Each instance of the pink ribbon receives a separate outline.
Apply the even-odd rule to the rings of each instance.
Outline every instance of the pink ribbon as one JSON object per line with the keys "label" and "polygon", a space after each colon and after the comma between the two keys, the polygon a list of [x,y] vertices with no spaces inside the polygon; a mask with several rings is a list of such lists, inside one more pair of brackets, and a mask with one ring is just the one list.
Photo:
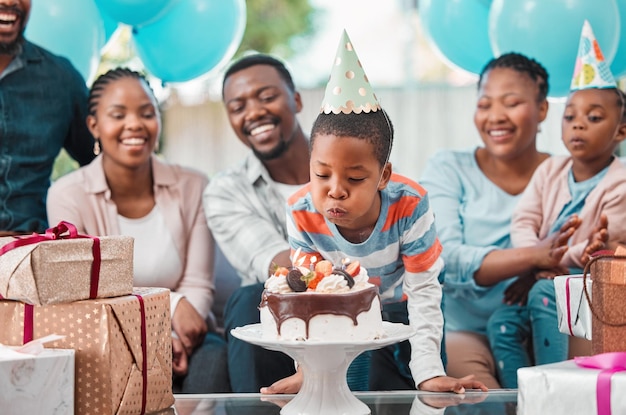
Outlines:
{"label": "pink ribbon", "polygon": [[570,301],[570,281],[571,277],[567,277],[566,280],[565,289],[566,297],[567,315],[567,319],[568,329],[571,336],[574,336],[572,328],[572,323]]}
{"label": "pink ribbon", "polygon": [[[0,256],[13,249],[24,246],[46,241],[50,241],[62,239],[72,239],[85,238],[93,240],[92,251],[93,259],[91,271],[90,290],[90,299],[97,298],[99,282],[101,259],[100,241],[97,237],[79,234],[76,227],[72,224],[62,220],[57,226],[46,230],[44,234],[39,234],[35,233],[30,236],[22,237],[16,237],[16,240],[5,245],[0,248]],[[68,235],[64,235],[67,231]]]}
{"label": "pink ribbon", "polygon": [[626,371],[626,352],[611,352],[585,357],[575,357],[574,360],[577,365],[584,368],[599,369],[601,370],[598,376],[596,387],[597,415],[611,415],[611,378],[614,373],[622,371]]}

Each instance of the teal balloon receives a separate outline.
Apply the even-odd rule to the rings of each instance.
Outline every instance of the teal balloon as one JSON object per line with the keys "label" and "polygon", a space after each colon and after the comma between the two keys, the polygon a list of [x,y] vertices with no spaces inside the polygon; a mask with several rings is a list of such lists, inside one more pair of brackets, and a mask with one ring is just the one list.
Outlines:
{"label": "teal balloon", "polygon": [[493,56],[488,33],[488,17],[491,0],[420,0],[418,6],[419,15],[426,35],[432,45],[445,61],[453,66],[475,74],[479,74],[483,67]]}
{"label": "teal balloon", "polygon": [[626,76],[626,0],[616,0],[619,11],[621,31],[617,50],[610,67],[615,77],[618,78]]}
{"label": "teal balloon", "polygon": [[102,14],[101,12],[101,17],[104,25],[105,37],[105,43],[109,41],[111,38],[113,34],[117,29],[119,25],[119,23],[111,18],[106,14]]}
{"label": "teal balloon", "polygon": [[495,56],[512,51],[522,53],[539,61],[549,73],[549,96],[555,98],[568,95],[575,64],[582,27],[585,19],[589,21],[605,58],[610,63],[616,54],[620,33],[620,23],[616,0],[493,0],[489,18],[489,35]]}
{"label": "teal balloon", "polygon": [[100,61],[100,51],[105,42],[105,33],[104,24],[94,1],[58,0],[33,1],[30,17],[26,27],[25,36],[28,40],[45,48],[54,53],[68,58],[89,84],[96,72]]}
{"label": "teal balloon", "polygon": [[246,21],[246,9],[245,0],[182,0],[163,17],[154,23],[134,29],[132,38],[138,55],[150,73],[165,82],[184,82],[198,77],[228,62],[236,51],[242,39]]}
{"label": "teal balloon", "polygon": [[[95,0],[95,2],[102,13],[115,21],[127,24],[132,26],[145,25],[158,19],[167,13],[179,0]],[[82,2],[91,0],[79,0]]]}

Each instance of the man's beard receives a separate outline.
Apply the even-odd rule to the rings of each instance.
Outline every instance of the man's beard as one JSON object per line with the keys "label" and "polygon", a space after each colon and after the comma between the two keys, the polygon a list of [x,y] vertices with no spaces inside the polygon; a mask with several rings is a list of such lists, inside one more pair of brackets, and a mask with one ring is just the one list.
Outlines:
{"label": "man's beard", "polygon": [[258,159],[264,161],[268,161],[276,159],[282,156],[286,152],[290,145],[292,140],[286,141],[281,135],[281,139],[275,147],[270,150],[266,152],[260,152],[253,146],[251,146],[253,152]]}
{"label": "man's beard", "polygon": [[19,54],[22,50],[22,46],[25,41],[24,34],[25,30],[24,17],[24,12],[15,6],[9,6],[7,7],[0,7],[0,12],[16,13],[18,20],[22,26],[15,40],[11,42],[0,42],[0,55],[9,55],[14,56]]}
{"label": "man's beard", "polygon": [[25,41],[24,35],[24,30],[22,30],[14,41],[9,43],[4,42],[0,42],[0,55],[8,55],[15,56],[21,53],[23,45]]}

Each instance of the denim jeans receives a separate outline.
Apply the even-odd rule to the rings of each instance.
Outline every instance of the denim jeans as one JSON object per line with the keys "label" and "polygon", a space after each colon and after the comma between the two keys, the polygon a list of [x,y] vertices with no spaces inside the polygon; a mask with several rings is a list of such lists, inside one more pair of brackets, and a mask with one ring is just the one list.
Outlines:
{"label": "denim jeans", "polygon": [[232,390],[236,393],[258,393],[261,387],[269,386],[276,381],[295,373],[295,366],[293,360],[283,352],[270,351],[259,346],[253,345],[233,337],[230,333],[231,329],[249,324],[260,323],[260,316],[258,308],[264,287],[262,283],[258,283],[238,288],[232,295],[226,305],[224,313],[224,322],[228,348],[228,368]]}

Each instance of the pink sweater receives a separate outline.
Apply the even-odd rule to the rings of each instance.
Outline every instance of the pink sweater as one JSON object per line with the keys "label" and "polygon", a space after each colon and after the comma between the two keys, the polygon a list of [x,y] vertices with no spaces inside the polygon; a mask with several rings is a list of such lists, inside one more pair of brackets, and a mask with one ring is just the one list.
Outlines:
{"label": "pink sweater", "polygon": [[[511,239],[514,247],[523,247],[536,245],[538,241],[545,239],[551,227],[566,203],[571,200],[568,183],[568,174],[572,165],[571,156],[553,156],[542,163],[535,172],[529,184],[520,199],[512,218],[511,231]],[[580,214],[582,221],[581,225],[570,240],[570,246],[561,263],[567,267],[584,268],[580,258],[587,244],[588,239],[603,212],[608,217],[610,241],[626,243],[626,168],[617,157],[609,167],[606,175],[590,193]]]}

